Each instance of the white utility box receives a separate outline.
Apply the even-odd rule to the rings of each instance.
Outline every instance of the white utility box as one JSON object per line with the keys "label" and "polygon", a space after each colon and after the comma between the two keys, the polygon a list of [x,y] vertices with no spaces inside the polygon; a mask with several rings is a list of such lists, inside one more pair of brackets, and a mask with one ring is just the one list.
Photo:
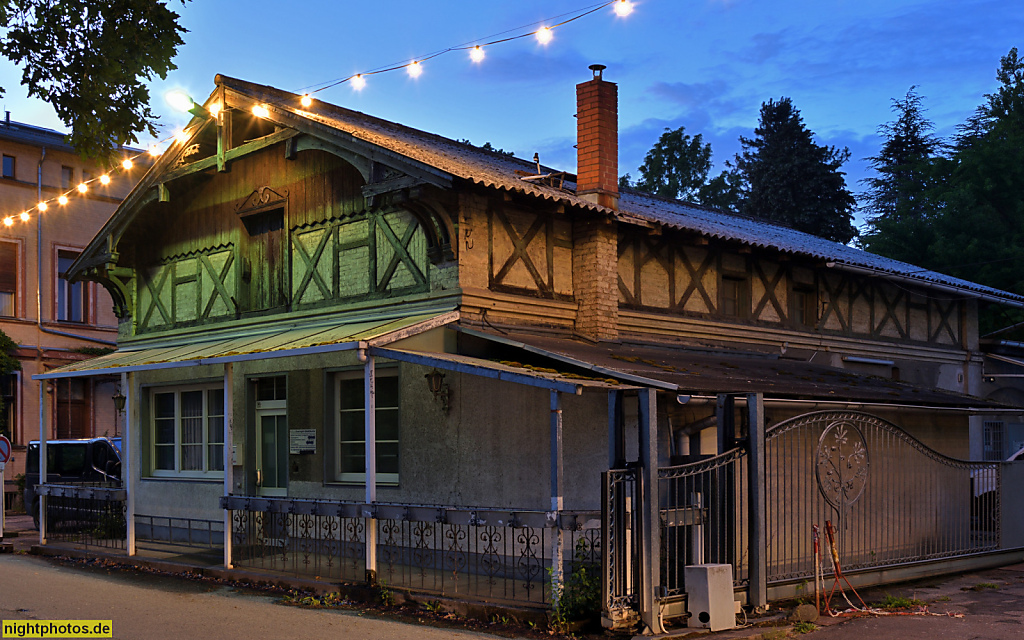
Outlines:
{"label": "white utility box", "polygon": [[687,624],[688,628],[702,628],[717,631],[734,628],[736,621],[733,589],[732,566],[728,564],[703,564],[684,567],[684,580],[687,596],[687,609],[690,615]]}

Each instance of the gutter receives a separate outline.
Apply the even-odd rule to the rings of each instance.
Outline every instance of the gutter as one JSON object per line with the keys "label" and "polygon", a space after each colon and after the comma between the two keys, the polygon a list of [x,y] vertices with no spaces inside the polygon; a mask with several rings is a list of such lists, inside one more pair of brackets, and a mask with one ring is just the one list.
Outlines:
{"label": "gutter", "polygon": [[[41,308],[41,301],[43,286],[43,273],[42,269],[43,253],[42,228],[42,216],[37,214],[37,293],[36,297],[37,325],[38,330],[44,333],[77,339],[113,347],[117,346],[116,342],[101,339],[47,328],[43,324]],[[37,202],[42,202],[42,166],[46,156],[47,149],[44,145],[41,149],[41,156],[37,164]]]}
{"label": "gutter", "polygon": [[[825,400],[810,400],[764,397],[764,405],[784,405],[793,407],[814,409],[826,406],[834,406],[851,409],[881,408],[898,410],[966,413],[970,415],[992,414],[997,415],[1017,415],[1024,416],[1024,409],[1011,407],[1001,408],[971,407],[959,407],[928,405],[913,405],[885,402],[857,401]],[[717,402],[717,396],[705,395],[691,395],[684,404],[706,405]],[[733,395],[737,404],[746,404],[746,394],[728,394]]]}

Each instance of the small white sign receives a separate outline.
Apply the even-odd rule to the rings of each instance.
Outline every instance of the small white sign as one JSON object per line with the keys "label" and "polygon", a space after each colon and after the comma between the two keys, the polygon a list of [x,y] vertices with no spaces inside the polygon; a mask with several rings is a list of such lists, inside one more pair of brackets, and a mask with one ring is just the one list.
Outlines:
{"label": "small white sign", "polygon": [[290,429],[290,454],[316,453],[316,433],[315,429]]}

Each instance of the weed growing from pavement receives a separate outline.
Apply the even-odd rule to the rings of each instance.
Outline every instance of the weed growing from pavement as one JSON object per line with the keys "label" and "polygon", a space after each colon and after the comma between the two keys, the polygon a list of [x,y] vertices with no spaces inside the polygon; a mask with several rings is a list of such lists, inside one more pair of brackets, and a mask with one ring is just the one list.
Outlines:
{"label": "weed growing from pavement", "polygon": [[443,613],[443,607],[440,601],[436,600],[431,600],[424,603],[424,606],[429,613],[439,614]]}
{"label": "weed growing from pavement", "polygon": [[879,607],[888,611],[901,610],[924,605],[924,602],[915,598],[909,598],[901,596],[893,596],[887,593],[882,601],[878,603]]}
{"label": "weed growing from pavement", "polygon": [[387,608],[395,606],[396,602],[394,591],[387,586],[386,582],[381,581],[376,588],[376,599],[381,605]]}
{"label": "weed growing from pavement", "polygon": [[808,633],[814,631],[818,628],[815,624],[808,622],[804,621],[800,621],[795,623],[793,627],[793,632],[797,634],[803,634]]}
{"label": "weed growing from pavement", "polygon": [[784,629],[773,629],[763,632],[760,636],[761,640],[782,640],[786,637],[787,633]]}

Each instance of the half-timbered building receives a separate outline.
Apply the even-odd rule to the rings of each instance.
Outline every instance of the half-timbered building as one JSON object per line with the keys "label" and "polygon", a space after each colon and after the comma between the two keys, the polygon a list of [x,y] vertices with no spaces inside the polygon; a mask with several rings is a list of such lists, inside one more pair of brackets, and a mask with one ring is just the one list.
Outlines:
{"label": "half-timbered building", "polygon": [[[144,540],[206,529],[210,543],[223,543],[225,564],[359,582],[380,576],[394,586],[497,600],[549,604],[573,562],[604,562],[606,619],[621,620],[637,609],[651,626],[685,596],[681,565],[705,561],[729,562],[751,605],[764,604],[766,585],[781,588],[807,579],[809,523],[823,515],[848,524],[849,554],[871,551],[864,570],[957,554],[1002,553],[1017,542],[982,533],[971,481],[991,470],[952,459],[979,459],[984,421],[1019,420],[1016,409],[987,401],[976,325],[979,304],[1024,305],[1023,297],[872,255],[783,227],[617,188],[616,88],[595,65],[594,78],[577,86],[579,161],[576,174],[509,157],[356,112],[222,75],[187,133],[148,173],[73,266],[75,276],[107,287],[119,319],[119,351],[42,377],[122,374],[128,394],[127,496],[129,554]],[[914,472],[916,490],[893,487]],[[635,555],[645,561],[629,572],[621,565]],[[643,486],[635,502],[621,496]]]}

